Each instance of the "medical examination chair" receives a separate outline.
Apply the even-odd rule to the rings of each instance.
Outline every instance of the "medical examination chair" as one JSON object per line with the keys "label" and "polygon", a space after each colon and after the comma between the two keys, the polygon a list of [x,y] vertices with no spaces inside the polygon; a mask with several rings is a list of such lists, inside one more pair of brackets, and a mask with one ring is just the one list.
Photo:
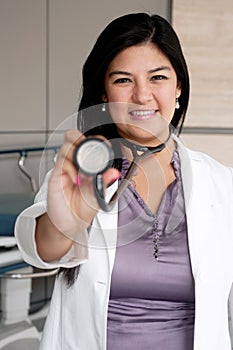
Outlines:
{"label": "medical examination chair", "polygon": [[[37,190],[36,180],[30,175],[25,166],[25,161],[31,152],[43,152],[44,148],[27,148],[25,149],[19,149],[0,151],[0,155],[7,155],[18,154],[18,166],[20,170],[30,182],[30,191],[21,193],[6,193],[0,194],[0,311],[0,350],[37,350],[41,333],[33,319],[29,314],[32,286],[32,279],[46,279],[57,274],[57,270],[48,271],[40,270],[28,265],[23,259],[21,254],[17,247],[14,235],[14,225],[17,217],[21,211],[32,204]],[[52,151],[56,155],[57,147],[48,149],[45,151]],[[37,280],[37,286],[41,285]]]}

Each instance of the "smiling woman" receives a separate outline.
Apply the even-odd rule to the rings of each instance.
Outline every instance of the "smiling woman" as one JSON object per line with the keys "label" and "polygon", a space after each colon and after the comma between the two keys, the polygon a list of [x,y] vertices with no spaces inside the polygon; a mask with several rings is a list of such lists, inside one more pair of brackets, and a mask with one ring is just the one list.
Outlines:
{"label": "smiling woman", "polygon": [[[179,98],[181,91],[180,82],[177,81],[177,75],[168,58],[151,42],[145,42],[144,44],[136,45],[125,49],[116,55],[109,65],[105,77],[105,91],[103,95],[103,102],[110,102],[110,111],[113,121],[117,124],[120,135],[137,143],[149,146],[156,146],[165,138],[168,132],[168,127],[173,117],[175,111],[176,99]],[[114,108],[114,102],[117,102],[118,108]],[[163,121],[166,121],[167,126],[165,129]],[[123,113],[122,106],[127,110]],[[135,134],[135,127],[138,132]]]}
{"label": "smiling woman", "polygon": [[[67,131],[54,168],[47,176],[33,206],[25,210],[17,220],[15,231],[19,246],[25,258],[30,264],[43,268],[61,267],[57,278],[50,310],[41,341],[40,350],[88,349],[95,350],[163,350],[231,350],[227,308],[233,276],[232,261],[233,231],[233,170],[225,167],[204,154],[191,151],[184,146],[177,136],[181,131],[189,101],[189,77],[186,64],[178,38],[170,24],[160,16],[136,13],[120,17],[112,21],[99,36],[83,67],[83,88],[78,115],[78,129]],[[99,208],[95,188],[95,180],[102,176],[102,192],[107,202],[120,188],[125,188],[107,213]],[[96,141],[99,146],[105,143],[114,149],[115,158],[109,167],[102,166],[96,176],[92,171],[101,159],[100,148],[96,149]],[[94,149],[92,156],[88,155],[94,138]],[[79,159],[88,168],[80,169]],[[150,148],[160,145],[157,153]],[[134,166],[145,150],[146,155]],[[81,154],[74,153],[83,145]]]}

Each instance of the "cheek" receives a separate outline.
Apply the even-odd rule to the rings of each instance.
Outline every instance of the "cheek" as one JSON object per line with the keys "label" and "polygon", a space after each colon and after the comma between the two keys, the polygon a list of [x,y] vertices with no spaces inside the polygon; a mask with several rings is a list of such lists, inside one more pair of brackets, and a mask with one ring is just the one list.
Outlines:
{"label": "cheek", "polygon": [[172,85],[173,86],[168,87],[168,86],[161,89],[159,92],[160,99],[168,104],[172,104],[174,102],[175,104],[176,95],[177,91],[176,87]]}
{"label": "cheek", "polygon": [[105,89],[106,91],[106,97],[107,95],[108,102],[128,102],[129,97],[130,93],[130,89],[128,88],[119,88],[118,86],[110,85],[109,87],[108,83]]}
{"label": "cheek", "polygon": [[175,87],[170,87],[169,89],[165,89],[160,91],[159,100],[160,98],[160,103],[162,104],[163,108],[168,109],[173,109],[173,107],[175,107],[176,98],[177,94],[177,91]]}
{"label": "cheek", "polygon": [[108,103],[109,109],[110,114],[112,119],[114,122],[115,123],[125,123],[127,119],[128,115],[128,103],[114,102],[113,101]]}
{"label": "cheek", "polygon": [[114,91],[110,91],[108,94],[107,92],[108,102],[126,102],[126,94],[124,92]]}
{"label": "cheek", "polygon": [[158,96],[160,110],[163,118],[168,121],[170,122],[173,117],[175,111],[176,95],[176,89],[172,88],[161,91],[160,92],[159,98]]}

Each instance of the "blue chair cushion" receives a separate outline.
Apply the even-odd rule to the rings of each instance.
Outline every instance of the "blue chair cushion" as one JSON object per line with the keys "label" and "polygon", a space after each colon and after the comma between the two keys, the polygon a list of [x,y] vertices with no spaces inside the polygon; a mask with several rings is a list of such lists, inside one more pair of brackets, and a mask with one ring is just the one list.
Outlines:
{"label": "blue chair cushion", "polygon": [[13,236],[14,234],[14,227],[17,216],[26,208],[33,204],[35,193],[31,192],[26,192],[24,193],[12,193],[0,194],[0,235],[9,236]]}

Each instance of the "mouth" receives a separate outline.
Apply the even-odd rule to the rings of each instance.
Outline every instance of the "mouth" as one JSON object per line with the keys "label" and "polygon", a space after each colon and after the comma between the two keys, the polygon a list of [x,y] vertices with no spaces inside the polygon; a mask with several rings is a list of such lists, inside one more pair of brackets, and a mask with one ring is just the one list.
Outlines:
{"label": "mouth", "polygon": [[132,120],[147,120],[155,117],[158,112],[158,110],[156,109],[149,109],[145,110],[133,110],[129,112],[129,114]]}

